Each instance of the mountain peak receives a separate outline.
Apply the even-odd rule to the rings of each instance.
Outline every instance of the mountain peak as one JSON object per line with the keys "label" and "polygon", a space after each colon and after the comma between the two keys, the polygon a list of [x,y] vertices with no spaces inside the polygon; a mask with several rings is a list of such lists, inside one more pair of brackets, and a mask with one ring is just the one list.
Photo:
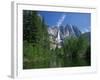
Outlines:
{"label": "mountain peak", "polygon": [[60,45],[60,42],[61,44],[64,40],[64,39],[72,36],[75,37],[79,37],[81,35],[81,31],[77,28],[78,27],[70,24],[65,24],[67,25],[63,26],[62,25],[58,27],[57,26],[51,27],[48,28],[48,32],[50,36],[50,39],[52,40],[49,40],[58,45]]}

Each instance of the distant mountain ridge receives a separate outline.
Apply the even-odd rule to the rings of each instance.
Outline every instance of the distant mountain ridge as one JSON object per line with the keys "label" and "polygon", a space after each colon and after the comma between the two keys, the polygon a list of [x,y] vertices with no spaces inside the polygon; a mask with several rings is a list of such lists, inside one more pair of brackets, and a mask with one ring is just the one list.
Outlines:
{"label": "distant mountain ridge", "polygon": [[[90,36],[90,34],[89,33],[85,34],[85,32],[83,36],[83,34],[79,29],[77,26],[69,24],[64,25],[66,26],[62,26],[56,27],[58,26],[50,27],[48,28],[48,32],[50,39],[50,41],[54,44],[56,45],[54,46],[59,45],[63,42],[65,38],[73,37],[77,37],[77,38],[81,36],[86,37]],[[89,39],[88,38],[88,40],[89,40]],[[60,45],[60,47],[61,47],[61,46]]]}
{"label": "distant mountain ridge", "polygon": [[60,30],[61,34],[60,32],[61,38],[62,39],[63,39],[70,36],[79,37],[81,35],[81,31],[75,26],[70,24],[71,25],[67,24],[66,26],[60,26]]}
{"label": "distant mountain ridge", "polygon": [[[59,26],[59,29],[57,26],[51,27],[48,28],[48,32],[50,36],[51,35],[55,37],[56,39],[58,34],[60,37],[61,41],[62,40],[67,37],[71,36],[78,37],[81,35],[81,31],[75,26],[70,24],[71,25],[67,24],[66,26]],[[59,31],[59,34],[58,33]]]}

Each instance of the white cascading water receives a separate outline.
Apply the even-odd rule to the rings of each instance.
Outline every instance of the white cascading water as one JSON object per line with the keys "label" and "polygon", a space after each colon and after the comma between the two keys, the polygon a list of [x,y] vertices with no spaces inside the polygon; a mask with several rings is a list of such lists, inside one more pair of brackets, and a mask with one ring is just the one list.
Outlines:
{"label": "white cascading water", "polygon": [[60,44],[61,43],[60,30],[59,28],[64,20],[66,16],[64,13],[58,21],[57,24],[58,30],[56,40],[57,44]]}
{"label": "white cascading water", "polygon": [[57,43],[60,43],[61,41],[60,34],[60,30],[58,28],[57,38],[56,39]]}

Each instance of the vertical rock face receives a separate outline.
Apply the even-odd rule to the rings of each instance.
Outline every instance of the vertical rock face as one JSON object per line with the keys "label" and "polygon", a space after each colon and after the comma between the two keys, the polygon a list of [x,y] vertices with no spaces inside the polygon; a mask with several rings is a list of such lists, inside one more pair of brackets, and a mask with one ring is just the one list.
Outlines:
{"label": "vertical rock face", "polygon": [[50,38],[50,42],[51,40],[52,45],[57,45],[55,47],[59,46],[58,47],[60,48],[61,47],[61,43],[62,43],[64,39],[72,36],[75,37],[79,37],[81,35],[81,31],[75,26],[70,24],[68,24],[64,26],[59,26],[59,28],[55,26],[54,27],[50,27],[49,26],[48,31]]}
{"label": "vertical rock face", "polygon": [[66,26],[61,26],[60,29],[61,38],[62,40],[67,37],[71,36],[78,37],[81,35],[81,31],[75,26],[70,24],[71,25],[67,24]]}

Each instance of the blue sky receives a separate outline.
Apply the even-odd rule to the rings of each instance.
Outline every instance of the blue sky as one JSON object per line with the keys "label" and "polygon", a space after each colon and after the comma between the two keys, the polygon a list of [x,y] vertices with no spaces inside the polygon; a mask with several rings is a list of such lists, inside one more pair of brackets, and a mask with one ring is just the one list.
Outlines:
{"label": "blue sky", "polygon": [[49,25],[49,27],[55,26],[62,25],[70,24],[75,25],[83,32],[85,32],[90,31],[91,23],[91,14],[89,13],[82,13],[68,12],[58,12],[44,11],[39,11],[38,13],[44,18],[45,22],[45,23]]}

